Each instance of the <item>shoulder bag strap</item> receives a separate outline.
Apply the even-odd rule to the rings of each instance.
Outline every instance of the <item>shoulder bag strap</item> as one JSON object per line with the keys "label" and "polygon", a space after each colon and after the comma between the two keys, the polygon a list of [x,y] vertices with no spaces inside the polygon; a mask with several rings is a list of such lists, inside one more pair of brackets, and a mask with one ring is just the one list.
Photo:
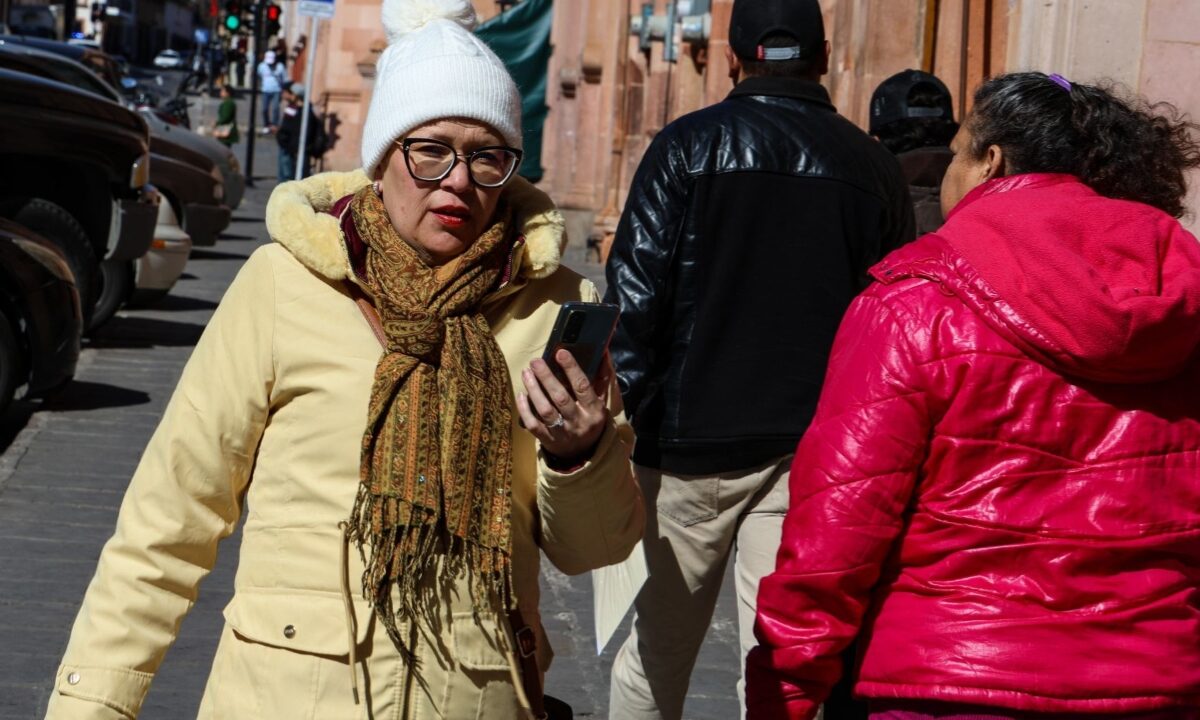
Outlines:
{"label": "shoulder bag strap", "polygon": [[359,309],[369,325],[381,346],[387,349],[387,338],[377,311],[370,299],[362,289],[352,281],[347,281],[350,293]]}

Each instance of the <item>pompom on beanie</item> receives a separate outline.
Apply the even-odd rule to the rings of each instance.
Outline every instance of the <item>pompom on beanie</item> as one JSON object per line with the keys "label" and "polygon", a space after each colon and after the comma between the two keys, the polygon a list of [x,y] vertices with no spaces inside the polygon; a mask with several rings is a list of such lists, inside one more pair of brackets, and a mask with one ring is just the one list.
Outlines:
{"label": "pompom on beanie", "polygon": [[368,176],[374,176],[377,165],[384,159],[391,145],[414,128],[438,119],[455,117],[472,119],[487,124],[501,135],[509,146],[522,148],[521,97],[513,79],[495,53],[471,32],[478,20],[470,0],[383,0],[382,19],[389,44],[378,59],[374,90],[363,130],[362,163]]}

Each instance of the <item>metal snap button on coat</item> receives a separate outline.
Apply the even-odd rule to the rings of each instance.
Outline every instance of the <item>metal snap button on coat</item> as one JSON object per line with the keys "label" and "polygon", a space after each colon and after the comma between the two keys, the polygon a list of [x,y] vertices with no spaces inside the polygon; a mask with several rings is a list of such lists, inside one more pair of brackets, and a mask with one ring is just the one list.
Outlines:
{"label": "metal snap button on coat", "polygon": [[81,678],[79,672],[71,672],[67,677],[67,682],[71,685],[77,685],[80,681]]}
{"label": "metal snap button on coat", "polygon": [[286,638],[290,639],[294,637],[296,633],[295,627],[289,624],[283,629],[283,633]]}

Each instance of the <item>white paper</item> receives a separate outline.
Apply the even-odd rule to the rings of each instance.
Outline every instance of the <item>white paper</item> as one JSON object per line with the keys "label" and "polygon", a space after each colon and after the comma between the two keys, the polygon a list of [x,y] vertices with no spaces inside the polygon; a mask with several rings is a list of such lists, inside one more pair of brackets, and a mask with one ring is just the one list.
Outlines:
{"label": "white paper", "polygon": [[639,541],[625,561],[592,571],[593,596],[597,655],[601,654],[610,641],[614,633],[632,606],[637,595],[648,576],[648,572],[642,543]]}

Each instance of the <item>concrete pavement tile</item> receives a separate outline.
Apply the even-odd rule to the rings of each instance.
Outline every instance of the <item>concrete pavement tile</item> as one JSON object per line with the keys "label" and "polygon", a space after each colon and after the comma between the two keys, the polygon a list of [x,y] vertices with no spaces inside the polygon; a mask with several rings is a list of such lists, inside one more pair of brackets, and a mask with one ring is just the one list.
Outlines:
{"label": "concrete pavement tile", "polygon": [[[0,682],[0,720],[30,720],[30,718],[41,718],[44,714],[44,701],[53,680],[53,674],[50,678],[36,684],[19,684],[7,682]],[[37,712],[30,712],[31,708],[37,708]]]}
{"label": "concrete pavement tile", "polygon": [[5,650],[0,650],[0,677],[14,684],[33,684],[43,682],[48,678],[52,678],[59,663],[61,648],[49,643],[39,651],[27,653],[10,652]]}

